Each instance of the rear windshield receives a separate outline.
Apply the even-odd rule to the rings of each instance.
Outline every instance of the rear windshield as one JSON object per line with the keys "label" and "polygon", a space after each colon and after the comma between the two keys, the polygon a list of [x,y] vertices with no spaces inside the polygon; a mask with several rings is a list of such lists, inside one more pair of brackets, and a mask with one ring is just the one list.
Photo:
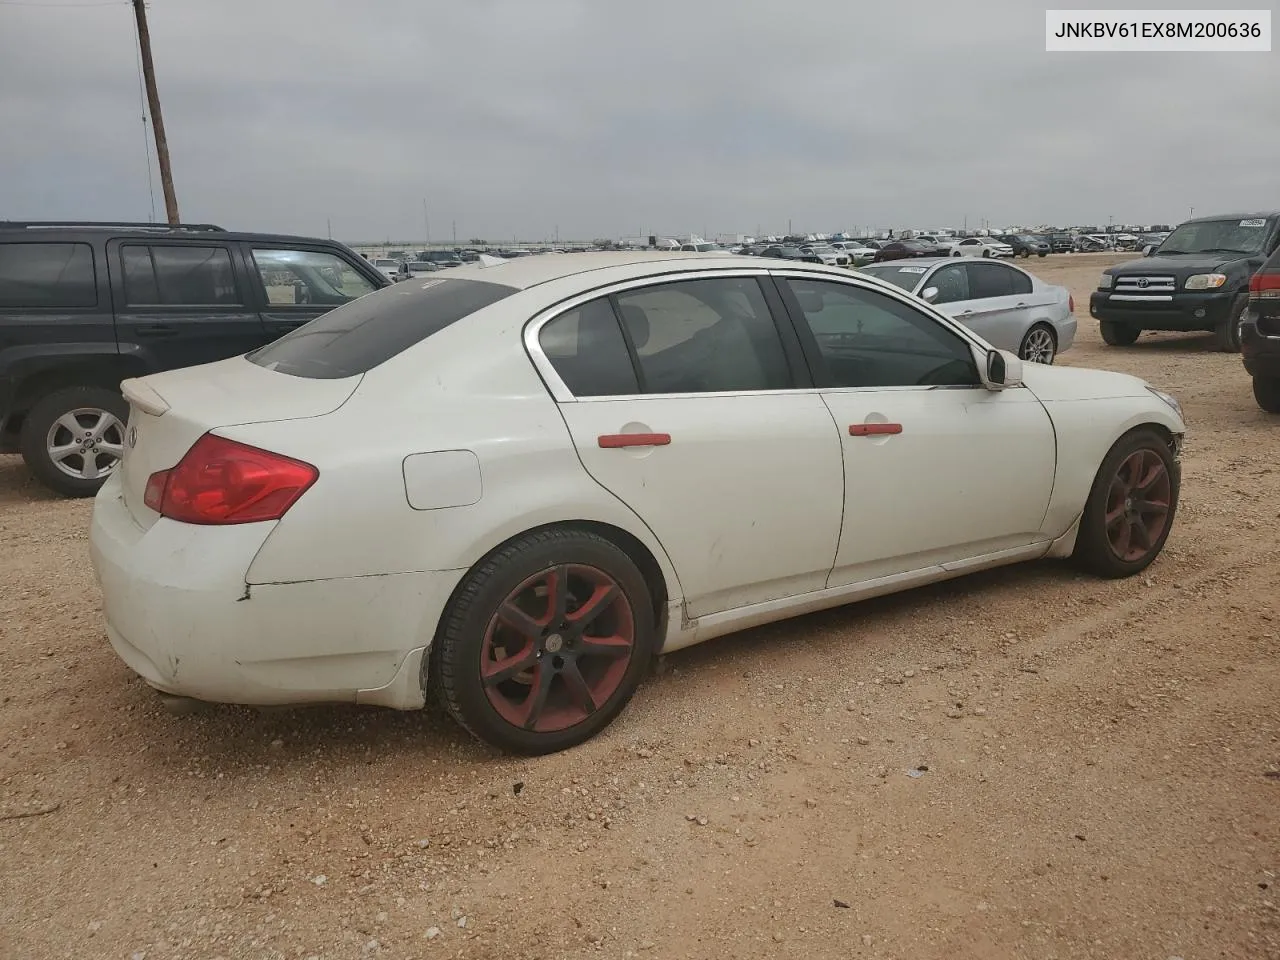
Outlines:
{"label": "rear windshield", "polygon": [[861,268],[861,272],[867,273],[875,277],[889,282],[908,291],[913,291],[920,280],[925,268],[908,265],[898,266],[869,266]]}
{"label": "rear windshield", "polygon": [[339,379],[364,373],[459,320],[518,291],[515,287],[489,282],[452,278],[402,283],[352,301],[317,318],[247,356],[255,364],[289,375],[315,379]]}

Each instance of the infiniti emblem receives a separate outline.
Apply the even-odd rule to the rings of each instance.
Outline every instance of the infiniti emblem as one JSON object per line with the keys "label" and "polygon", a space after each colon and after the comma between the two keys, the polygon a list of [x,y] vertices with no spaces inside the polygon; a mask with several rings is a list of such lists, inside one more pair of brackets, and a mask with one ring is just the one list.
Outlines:
{"label": "infiniti emblem", "polygon": [[130,428],[127,438],[128,446],[132,448],[136,447],[137,437],[136,426]]}
{"label": "infiniti emblem", "polygon": [[1137,286],[1140,288],[1147,288],[1149,285],[1149,279],[1145,278],[1140,278],[1137,282]]}

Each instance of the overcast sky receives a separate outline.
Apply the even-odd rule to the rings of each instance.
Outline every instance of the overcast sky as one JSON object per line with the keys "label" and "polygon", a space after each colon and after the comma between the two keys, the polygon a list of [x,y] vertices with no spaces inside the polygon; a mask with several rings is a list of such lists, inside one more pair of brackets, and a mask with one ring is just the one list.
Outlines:
{"label": "overcast sky", "polygon": [[[149,17],[160,94],[182,218],[244,229],[325,235],[351,241],[424,239],[424,197],[433,240],[489,240],[631,236],[797,230],[997,224],[1167,222],[1198,214],[1280,206],[1280,54],[1046,54],[1044,5],[1018,0],[322,0],[150,0]],[[0,218],[151,219],[132,8],[125,0],[0,0]],[[156,218],[165,217],[158,175],[153,174]]]}

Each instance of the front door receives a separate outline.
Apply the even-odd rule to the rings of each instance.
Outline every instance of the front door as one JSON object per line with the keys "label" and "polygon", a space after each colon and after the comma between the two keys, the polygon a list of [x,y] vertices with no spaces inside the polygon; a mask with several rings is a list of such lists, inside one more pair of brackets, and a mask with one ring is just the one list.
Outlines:
{"label": "front door", "polygon": [[233,245],[213,242],[142,239],[109,242],[108,260],[115,311],[116,338],[121,353],[139,356],[152,372],[213,362],[246,353],[264,343],[263,327],[248,281],[235,266]]}
{"label": "front door", "polygon": [[990,392],[981,385],[971,346],[958,334],[906,300],[850,282],[790,277],[783,290],[800,320],[800,336],[824,385],[823,396],[837,424],[843,446],[846,507],[842,534],[829,586],[865,581],[994,553],[1044,540],[1042,529],[1056,470],[1056,444],[1050,417],[1029,389]]}
{"label": "front door", "polygon": [[[592,300],[551,320],[540,331],[538,343],[573,398],[559,405],[585,469],[603,486],[631,508],[660,541],[675,567],[691,618],[823,588],[834,560],[839,537],[844,492],[840,442],[830,413],[816,389],[795,389],[806,373],[792,332],[778,329],[767,298],[778,299],[753,276],[722,276],[647,285]],[[783,335],[791,336],[792,352],[784,346]]]}
{"label": "front door", "polygon": [[247,261],[255,284],[259,285],[263,304],[262,320],[267,342],[276,339],[330,310],[378,288],[356,266],[333,252],[299,245],[290,247],[255,243],[247,246]]}

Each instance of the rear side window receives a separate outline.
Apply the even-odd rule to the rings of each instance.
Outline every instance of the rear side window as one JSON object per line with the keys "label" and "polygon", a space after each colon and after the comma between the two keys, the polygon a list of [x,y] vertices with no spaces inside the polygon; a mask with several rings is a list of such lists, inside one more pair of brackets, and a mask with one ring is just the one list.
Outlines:
{"label": "rear side window", "polygon": [[235,306],[242,302],[237,290],[229,250],[220,246],[166,245],[125,244],[121,249],[126,301],[131,306],[161,305],[172,306]]}
{"label": "rear side window", "polygon": [[635,371],[616,316],[607,298],[599,298],[561,315],[545,325],[539,334],[539,344],[566,386],[577,397],[636,395],[640,391]]}
{"label": "rear side window", "polygon": [[342,305],[301,326],[276,341],[249,354],[247,359],[261,366],[294,376],[316,379],[338,379],[362,374],[463,318],[518,292],[517,288],[497,283],[451,278],[398,284]]}
{"label": "rear side window", "polygon": [[965,265],[969,282],[969,296],[973,299],[986,299],[1014,295],[1013,279],[1014,271],[997,264],[974,263]]}
{"label": "rear side window", "polygon": [[28,307],[53,308],[94,307],[97,303],[94,257],[91,246],[83,243],[0,243],[0,308]]}

